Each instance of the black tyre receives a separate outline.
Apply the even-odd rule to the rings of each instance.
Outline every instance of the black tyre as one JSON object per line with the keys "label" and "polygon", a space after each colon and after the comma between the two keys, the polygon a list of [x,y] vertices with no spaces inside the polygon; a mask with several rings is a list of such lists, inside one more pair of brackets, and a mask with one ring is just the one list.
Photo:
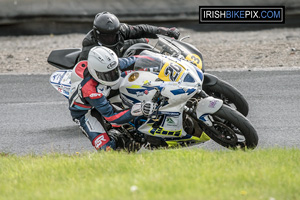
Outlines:
{"label": "black tyre", "polygon": [[204,84],[203,86],[203,90],[210,96],[223,100],[224,104],[229,105],[229,106],[234,108],[244,115],[245,116],[247,116],[249,111],[249,106],[246,100],[240,92],[234,87],[226,82],[221,80],[217,80],[217,82],[213,85],[208,85]]}
{"label": "black tyre", "polygon": [[202,126],[205,132],[216,142],[221,145],[225,147],[234,149],[239,148],[246,149],[244,148],[253,149],[257,146],[258,142],[258,136],[256,131],[248,119],[247,119],[240,113],[228,106],[223,104],[220,110],[214,114],[210,115],[213,119],[213,126],[209,127],[204,125],[205,127],[201,123],[198,125]]}

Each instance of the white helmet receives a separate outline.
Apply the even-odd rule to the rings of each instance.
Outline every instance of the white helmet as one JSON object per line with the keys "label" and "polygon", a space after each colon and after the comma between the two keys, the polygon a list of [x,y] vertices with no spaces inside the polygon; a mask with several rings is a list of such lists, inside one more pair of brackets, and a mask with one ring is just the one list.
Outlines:
{"label": "white helmet", "polygon": [[118,66],[119,63],[117,55],[111,50],[105,47],[101,46],[98,46],[91,49],[88,55],[88,67],[89,72],[95,80],[104,85],[111,86],[117,84],[120,78],[120,74],[121,74],[120,70]]}

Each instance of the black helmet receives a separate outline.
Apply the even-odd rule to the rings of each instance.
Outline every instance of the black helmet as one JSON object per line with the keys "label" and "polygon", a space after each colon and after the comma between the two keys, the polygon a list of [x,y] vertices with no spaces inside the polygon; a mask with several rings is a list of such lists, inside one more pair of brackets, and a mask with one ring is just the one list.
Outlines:
{"label": "black helmet", "polygon": [[105,46],[113,46],[117,44],[119,39],[118,36],[119,31],[120,27],[120,23],[118,19],[115,15],[105,11],[105,12],[98,13],[95,17],[93,25],[93,28],[94,34],[98,42],[99,42]]}

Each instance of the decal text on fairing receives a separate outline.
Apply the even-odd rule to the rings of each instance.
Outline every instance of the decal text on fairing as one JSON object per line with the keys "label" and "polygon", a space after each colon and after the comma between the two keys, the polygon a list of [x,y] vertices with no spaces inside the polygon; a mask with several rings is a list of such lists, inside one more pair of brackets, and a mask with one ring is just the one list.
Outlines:
{"label": "decal text on fairing", "polygon": [[177,137],[181,136],[182,132],[182,130],[172,131],[165,130],[161,127],[157,128],[158,129],[154,128],[153,128],[149,130],[149,133],[153,135],[158,135],[173,136]]}

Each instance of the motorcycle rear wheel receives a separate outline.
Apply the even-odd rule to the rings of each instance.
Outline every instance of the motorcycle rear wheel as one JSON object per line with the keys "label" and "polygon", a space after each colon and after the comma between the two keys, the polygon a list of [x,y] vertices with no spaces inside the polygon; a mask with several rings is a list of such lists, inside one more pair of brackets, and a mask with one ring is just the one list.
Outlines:
{"label": "motorcycle rear wheel", "polygon": [[230,107],[224,104],[218,111],[210,116],[213,120],[212,119],[213,126],[207,126],[202,122],[198,121],[200,127],[202,127],[206,134],[213,140],[219,144],[227,148],[238,149],[236,148],[246,149],[244,148],[253,149],[257,146],[258,142],[258,136],[256,131],[248,119],[247,119],[240,113]]}

